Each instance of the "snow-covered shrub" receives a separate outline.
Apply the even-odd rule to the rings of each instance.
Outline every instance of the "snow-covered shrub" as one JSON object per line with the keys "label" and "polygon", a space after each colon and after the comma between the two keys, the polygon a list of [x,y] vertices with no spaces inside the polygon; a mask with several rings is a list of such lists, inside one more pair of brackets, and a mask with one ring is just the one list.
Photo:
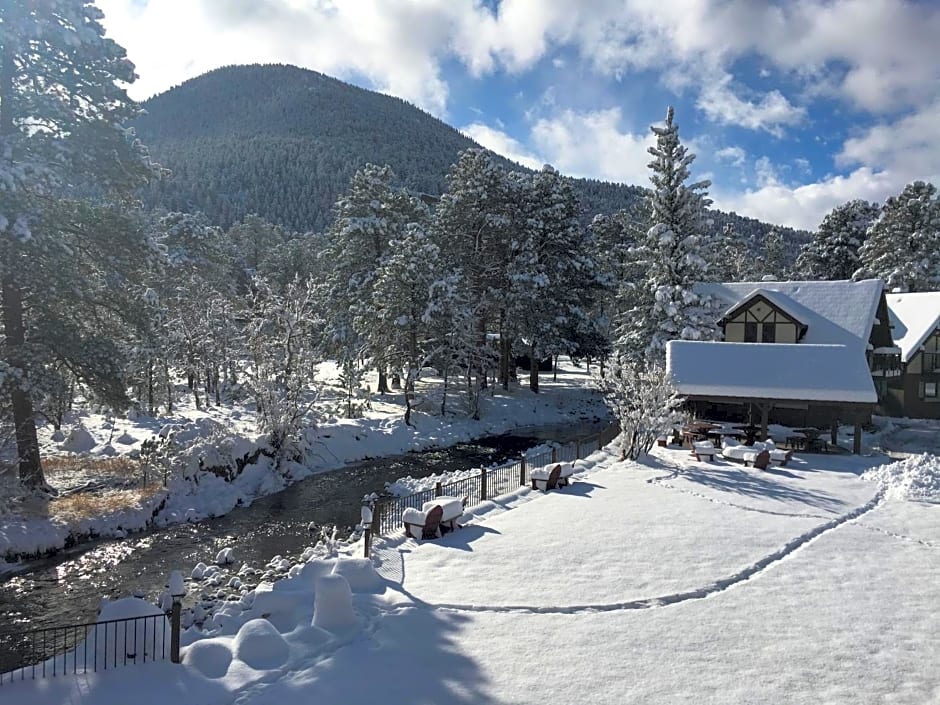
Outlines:
{"label": "snow-covered shrub", "polygon": [[259,670],[266,670],[278,668],[285,664],[290,654],[290,647],[283,637],[267,619],[254,619],[244,624],[239,630],[233,641],[233,648],[234,656],[252,668]]}
{"label": "snow-covered shrub", "polygon": [[608,407],[619,422],[621,430],[620,441],[622,458],[635,459],[649,451],[658,436],[682,422],[683,416],[681,409],[683,402],[664,367],[655,363],[635,363],[613,360],[602,377],[598,377],[598,386],[603,393]]}

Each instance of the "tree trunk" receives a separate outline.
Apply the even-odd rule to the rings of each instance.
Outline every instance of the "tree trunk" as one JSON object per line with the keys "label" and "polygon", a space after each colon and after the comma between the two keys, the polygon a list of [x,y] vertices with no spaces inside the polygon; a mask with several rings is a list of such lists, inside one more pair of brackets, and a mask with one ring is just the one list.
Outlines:
{"label": "tree trunk", "polygon": [[530,347],[530,390],[538,394],[539,390],[539,362],[537,358],[537,346],[534,342]]}
{"label": "tree trunk", "polygon": [[559,356],[557,353],[553,358],[553,381],[557,381],[557,373]]}
{"label": "tree trunk", "polygon": [[382,394],[386,394],[390,392],[388,384],[388,380],[387,373],[385,369],[380,368],[378,371],[378,386],[377,391]]}
{"label": "tree trunk", "polygon": [[25,329],[23,317],[22,293],[11,272],[6,272],[3,279],[2,290],[2,303],[4,327],[6,342],[6,357],[10,367],[21,372],[22,378],[19,382],[12,385],[11,401],[17,449],[18,467],[20,482],[29,487],[38,487],[45,484],[38,444],[32,400],[25,390],[28,382],[25,362]]}

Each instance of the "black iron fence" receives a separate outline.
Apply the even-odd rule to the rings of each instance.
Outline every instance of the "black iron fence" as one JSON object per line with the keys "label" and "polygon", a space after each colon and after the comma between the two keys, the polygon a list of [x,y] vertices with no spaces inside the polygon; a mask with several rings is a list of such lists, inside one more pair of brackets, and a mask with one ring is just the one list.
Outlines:
{"label": "black iron fence", "polygon": [[553,448],[543,454],[524,456],[516,461],[488,469],[476,470],[466,477],[447,483],[438,483],[435,487],[405,496],[379,499],[373,509],[371,531],[373,535],[388,535],[403,529],[402,515],[407,508],[421,509],[424,504],[440,496],[467,497],[467,507],[475,506],[487,500],[509,493],[530,482],[532,469],[555,463],[570,462],[586,457],[611,442],[619,433],[619,427],[613,425],[602,431]]}
{"label": "black iron fence", "polygon": [[60,675],[86,673],[117,668],[127,665],[167,659],[171,656],[174,633],[169,615],[155,614],[76,625],[41,628],[15,633],[0,634],[0,685],[17,680],[34,679]]}

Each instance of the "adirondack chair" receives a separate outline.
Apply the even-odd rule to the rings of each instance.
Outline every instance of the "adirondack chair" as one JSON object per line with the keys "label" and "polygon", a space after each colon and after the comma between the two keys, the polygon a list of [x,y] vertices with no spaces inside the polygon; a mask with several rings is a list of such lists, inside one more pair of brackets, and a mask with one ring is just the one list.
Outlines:
{"label": "adirondack chair", "polygon": [[431,539],[440,537],[440,526],[443,515],[443,507],[436,505],[426,512],[413,508],[406,509],[403,514],[403,520],[406,536],[412,538]]}
{"label": "adirondack chair", "polygon": [[532,489],[541,489],[538,483],[544,483],[544,491],[557,489],[561,473],[561,465],[559,463],[549,470],[544,469],[534,470],[531,474]]}

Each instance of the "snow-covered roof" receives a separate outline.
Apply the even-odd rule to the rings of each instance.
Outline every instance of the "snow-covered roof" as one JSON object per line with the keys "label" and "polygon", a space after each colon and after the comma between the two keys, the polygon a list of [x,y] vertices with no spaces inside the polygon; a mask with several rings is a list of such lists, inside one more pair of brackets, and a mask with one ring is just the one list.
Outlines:
{"label": "snow-covered roof", "polygon": [[682,395],[854,403],[877,403],[877,397],[865,355],[843,345],[783,344],[675,341],[667,342],[667,367],[678,390]]}
{"label": "snow-covered roof", "polygon": [[732,305],[724,312],[723,317],[728,317],[756,297],[761,296],[785,313],[801,323],[803,322],[798,313],[790,304],[791,300],[787,297],[779,292],[772,289],[764,288],[757,288]]}
{"label": "snow-covered roof", "polygon": [[696,288],[697,293],[714,296],[726,310],[732,310],[746,300],[759,293],[788,314],[807,326],[807,331],[800,343],[823,345],[843,345],[864,352],[869,340],[883,286],[881,280],[871,279],[856,282],[848,281],[741,282],[699,284]]}
{"label": "snow-covered roof", "polygon": [[921,293],[891,293],[886,296],[894,341],[901,348],[902,362],[908,362],[920,348],[928,336],[940,326],[940,292],[923,292]]}

